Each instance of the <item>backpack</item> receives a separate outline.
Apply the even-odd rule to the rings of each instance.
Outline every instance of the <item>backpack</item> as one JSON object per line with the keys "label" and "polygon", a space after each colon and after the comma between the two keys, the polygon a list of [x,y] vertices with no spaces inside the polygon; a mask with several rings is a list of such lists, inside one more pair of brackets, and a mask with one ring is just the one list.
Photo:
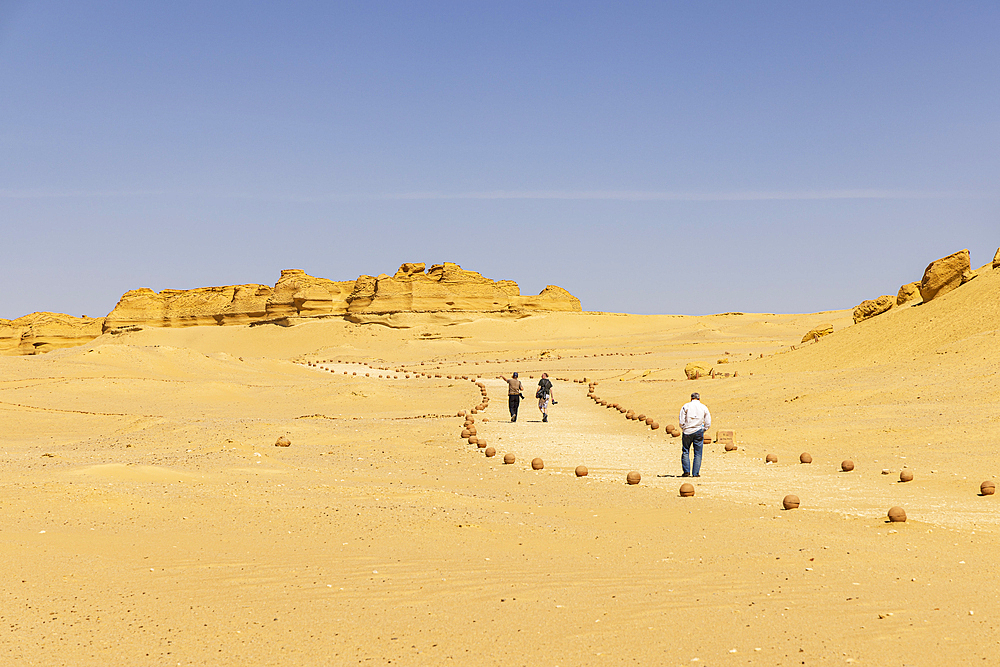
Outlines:
{"label": "backpack", "polygon": [[541,380],[538,389],[537,389],[535,397],[541,399],[547,399],[549,395],[549,391],[552,385],[550,380],[549,382],[546,377],[546,379]]}

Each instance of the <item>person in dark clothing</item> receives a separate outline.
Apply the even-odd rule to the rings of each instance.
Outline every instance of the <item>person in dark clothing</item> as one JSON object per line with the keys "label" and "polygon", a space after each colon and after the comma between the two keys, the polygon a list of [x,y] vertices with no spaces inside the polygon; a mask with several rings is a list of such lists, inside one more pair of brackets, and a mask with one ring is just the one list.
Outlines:
{"label": "person in dark clothing", "polygon": [[539,401],[538,405],[539,409],[542,414],[542,422],[548,422],[547,408],[551,398],[552,405],[556,403],[553,397],[552,390],[553,386],[548,377],[547,373],[543,373],[538,384],[538,389],[536,392],[536,397]]}
{"label": "person in dark clothing", "polygon": [[501,379],[508,383],[508,389],[509,407],[511,418],[511,422],[516,422],[519,407],[519,403],[522,396],[523,386],[518,378],[518,373],[515,371],[510,379],[501,376]]}

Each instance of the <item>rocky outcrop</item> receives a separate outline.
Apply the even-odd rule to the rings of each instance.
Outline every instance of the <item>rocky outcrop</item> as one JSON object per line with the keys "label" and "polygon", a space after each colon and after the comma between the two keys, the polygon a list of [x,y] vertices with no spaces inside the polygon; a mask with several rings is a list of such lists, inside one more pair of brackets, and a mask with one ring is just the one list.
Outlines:
{"label": "rocky outcrop", "polygon": [[509,280],[494,281],[451,262],[427,267],[424,263],[405,263],[391,276],[384,274],[375,277],[364,275],[349,281],[336,281],[311,276],[299,269],[284,270],[274,287],[256,284],[155,291],[145,288],[127,291],[105,319],[80,318],[50,313],[35,313],[12,321],[0,319],[0,354],[31,354],[85,343],[104,333],[115,334],[143,327],[183,327],[209,325],[243,325],[271,322],[289,325],[304,318],[343,317],[358,323],[382,323],[396,328],[430,324],[455,324],[475,318],[461,313],[500,313],[521,317],[536,312],[581,311],[580,301],[566,290],[550,284],[537,295],[522,296],[516,282]]}
{"label": "rocky outcrop", "polygon": [[125,293],[105,320],[104,331],[111,332],[135,326],[177,327],[230,324],[247,324],[265,319],[267,303],[273,292],[272,288],[262,285],[241,285],[177,290],[167,289],[157,292],[147,288],[136,289]]}
{"label": "rocky outcrop", "polygon": [[891,295],[884,295],[872,300],[867,300],[858,305],[853,312],[854,323],[858,323],[883,313],[889,310],[893,307],[895,300]]}
{"label": "rocky outcrop", "polygon": [[803,336],[801,342],[804,343],[814,340],[819,340],[820,338],[833,333],[835,327],[831,324],[823,324],[811,330]]}
{"label": "rocky outcrop", "polygon": [[101,335],[104,318],[75,317],[63,314],[46,312],[37,312],[12,320],[0,319],[0,354],[9,355],[31,355],[83,344]]}
{"label": "rocky outcrop", "polygon": [[896,301],[896,305],[900,306],[913,301],[921,299],[919,287],[920,287],[920,282],[913,282],[901,286],[897,294]]}
{"label": "rocky outcrop", "polygon": [[919,288],[922,299],[926,303],[957,288],[974,277],[971,267],[969,250],[965,249],[930,263],[925,270]]}
{"label": "rocky outcrop", "polygon": [[[558,286],[550,285],[542,290],[538,296],[518,296],[514,301],[514,309],[577,312],[582,310],[580,301],[566,290]],[[517,288],[516,282],[513,288]]]}
{"label": "rocky outcrop", "polygon": [[145,288],[127,292],[106,319],[103,330],[111,332],[135,326],[176,327],[207,325],[250,324],[262,322],[287,322],[292,318],[347,316],[358,322],[368,321],[367,316],[401,313],[581,311],[580,301],[562,288],[548,285],[538,296],[521,296],[516,282],[508,280],[494,281],[450,263],[434,265],[427,271],[424,263],[406,263],[391,277],[385,274],[375,277],[364,275],[352,281],[335,281],[311,276],[299,269],[284,270],[273,288],[263,285],[241,285],[155,292]]}
{"label": "rocky outcrop", "polygon": [[1000,249],[998,249],[993,259],[992,264],[992,269],[996,269],[1000,268]]}
{"label": "rocky outcrop", "polygon": [[700,377],[705,377],[711,375],[712,368],[704,364],[697,362],[691,362],[686,365],[684,370],[686,377],[690,380],[697,379]]}
{"label": "rocky outcrop", "polygon": [[347,309],[348,298],[355,286],[357,281],[336,281],[310,276],[300,269],[287,269],[281,271],[281,276],[266,303],[266,320],[291,317],[310,317],[332,315],[343,315]]}
{"label": "rocky outcrop", "polygon": [[493,281],[476,272],[464,270],[457,264],[447,263],[433,266],[425,272],[425,265],[420,263],[402,265],[394,276],[381,275],[377,277],[360,276],[347,300],[347,313],[352,314],[380,314],[402,312],[459,312],[464,311],[495,312],[531,310],[546,311],[581,311],[580,302],[567,291],[555,286],[547,286],[538,296],[521,296],[517,283],[509,280]]}

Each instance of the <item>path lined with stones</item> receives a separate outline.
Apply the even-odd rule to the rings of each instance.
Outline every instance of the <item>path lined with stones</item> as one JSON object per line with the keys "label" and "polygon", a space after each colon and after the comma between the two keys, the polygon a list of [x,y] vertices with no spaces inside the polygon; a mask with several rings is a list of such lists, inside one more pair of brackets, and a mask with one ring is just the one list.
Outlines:
{"label": "path lined with stones", "polygon": [[[459,443],[464,420],[457,412],[464,411],[474,418],[478,436],[496,449],[495,464],[502,467],[504,455],[511,452],[517,458],[513,465],[530,468],[532,458],[542,458],[545,466],[538,474],[574,475],[576,466],[587,466],[590,477],[621,485],[627,493],[626,474],[632,470],[641,473],[641,483],[676,496],[682,481],[695,484],[696,498],[704,497],[762,506],[762,520],[777,518],[772,509],[780,508],[783,497],[793,493],[801,499],[800,511],[824,511],[846,518],[858,518],[881,523],[890,507],[903,506],[913,527],[913,522],[964,530],[995,530],[1000,524],[1000,509],[995,504],[997,496],[979,496],[979,480],[953,479],[954,493],[928,488],[920,482],[928,475],[948,475],[941,472],[917,471],[914,481],[900,484],[898,474],[883,475],[881,469],[840,470],[840,460],[815,460],[810,465],[788,460],[766,465],[763,455],[750,456],[742,448],[730,453],[717,443],[706,444],[700,479],[680,479],[680,437],[670,437],[663,424],[657,431],[638,421],[628,420],[620,411],[603,407],[587,397],[587,383],[554,379],[555,406],[549,405],[549,422],[543,424],[535,397],[535,379],[522,378],[525,390],[516,424],[509,421],[506,382],[496,378],[451,375],[435,370],[402,372],[401,367],[380,368],[354,363],[316,363],[317,369],[377,379],[463,380],[484,385],[490,398],[489,409],[470,414],[475,404],[455,407],[454,440]],[[484,448],[465,443],[470,455],[483,456]],[[664,406],[657,418],[679,411],[679,406]]]}

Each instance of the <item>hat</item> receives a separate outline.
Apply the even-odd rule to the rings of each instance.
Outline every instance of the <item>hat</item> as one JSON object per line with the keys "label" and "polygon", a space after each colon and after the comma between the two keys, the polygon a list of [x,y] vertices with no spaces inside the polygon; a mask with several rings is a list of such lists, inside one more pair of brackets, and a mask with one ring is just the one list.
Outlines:
{"label": "hat", "polygon": [[518,373],[516,372],[514,372],[512,376],[513,378],[517,378],[518,377]]}

